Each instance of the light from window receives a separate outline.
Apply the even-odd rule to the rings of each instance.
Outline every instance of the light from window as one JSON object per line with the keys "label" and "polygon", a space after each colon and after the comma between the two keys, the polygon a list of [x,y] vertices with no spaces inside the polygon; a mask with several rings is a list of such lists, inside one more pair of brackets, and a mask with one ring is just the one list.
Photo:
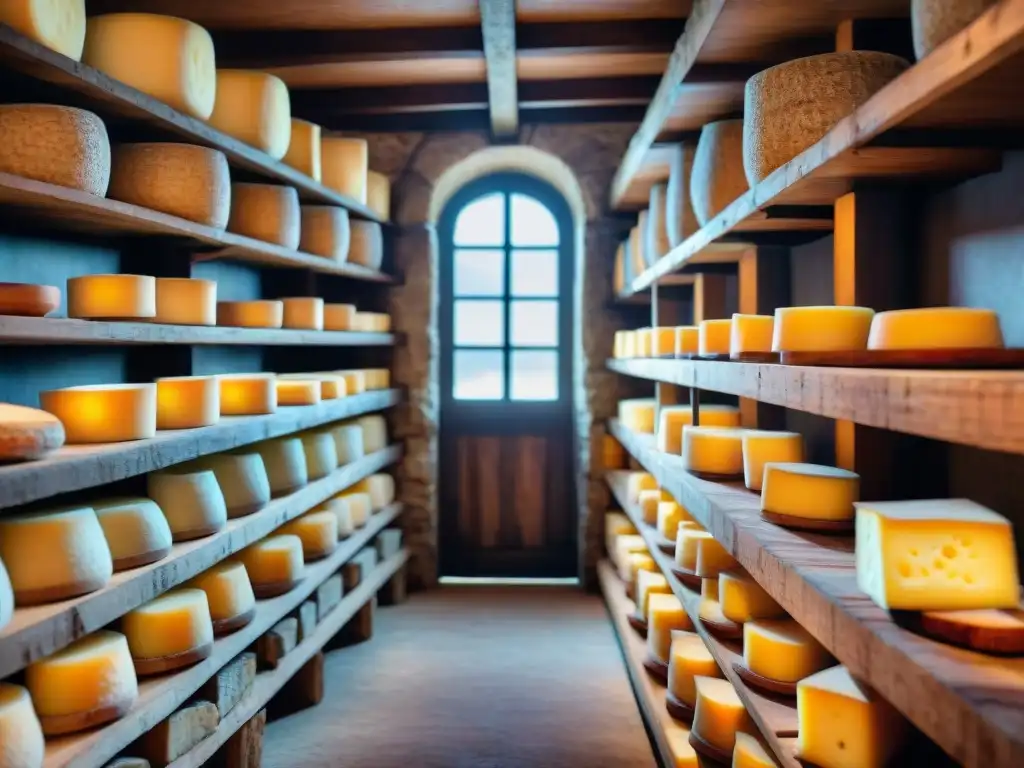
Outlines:
{"label": "light from window", "polygon": [[521,301],[513,300],[511,306],[511,346],[526,346],[555,347],[558,343],[558,301],[537,300]]}
{"label": "light from window", "polygon": [[459,349],[453,351],[453,397],[458,400],[489,400],[502,399],[504,395],[504,356],[501,350],[473,350]]}
{"label": "light from window", "polygon": [[511,295],[519,296],[554,297],[558,295],[558,252],[554,250],[513,250],[511,254]]}
{"label": "light from window", "polygon": [[503,346],[504,342],[504,302],[500,300],[456,300],[454,306],[454,344],[461,347],[467,346],[486,347]]}
{"label": "light from window", "polygon": [[501,193],[493,193],[482,197],[465,206],[456,219],[454,234],[454,242],[456,246],[503,246],[505,242],[505,195]]}
{"label": "light from window", "polygon": [[552,213],[545,206],[535,199],[521,194],[512,194],[511,199],[511,245],[516,246],[546,246],[553,247],[559,245],[559,235],[557,223]]}
{"label": "light from window", "polygon": [[511,400],[548,401],[558,399],[558,352],[552,351],[515,350],[511,354]]}
{"label": "light from window", "polygon": [[503,250],[473,250],[456,250],[454,257],[454,292],[456,296],[502,296],[504,292],[504,264],[505,254]]}

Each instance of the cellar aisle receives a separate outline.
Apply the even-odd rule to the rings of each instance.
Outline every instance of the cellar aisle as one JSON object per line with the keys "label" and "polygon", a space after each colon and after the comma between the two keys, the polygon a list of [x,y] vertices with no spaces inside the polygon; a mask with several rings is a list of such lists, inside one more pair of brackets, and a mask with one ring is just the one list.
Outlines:
{"label": "cellar aisle", "polygon": [[579,768],[587,765],[614,768],[653,768],[656,764],[602,600],[569,587],[487,587],[463,586],[442,588],[413,596],[402,606],[378,610],[372,641],[327,654],[324,701],[320,705],[268,725],[264,744],[263,768]]}

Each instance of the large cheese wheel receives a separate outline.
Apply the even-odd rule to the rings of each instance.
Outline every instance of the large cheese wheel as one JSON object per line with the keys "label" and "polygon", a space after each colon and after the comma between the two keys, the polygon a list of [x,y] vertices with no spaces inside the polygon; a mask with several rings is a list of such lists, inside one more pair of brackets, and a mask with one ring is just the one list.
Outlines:
{"label": "large cheese wheel", "polygon": [[67,283],[67,309],[69,317],[85,319],[153,319],[156,314],[156,289],[155,278],[151,276],[126,274],[97,274],[68,278]]}
{"label": "large cheese wheel", "polygon": [[774,322],[774,315],[762,315],[733,313],[731,321],[730,355],[735,356],[756,353],[770,353],[773,338]]}
{"label": "large cheese wheel", "polygon": [[273,374],[261,373],[252,374],[223,374],[219,376],[220,388],[221,416],[261,415],[274,413],[277,408],[276,378]]}
{"label": "large cheese wheel", "polygon": [[63,424],[68,444],[81,444],[119,442],[151,438],[156,435],[156,384],[112,384],[108,385],[88,385],[41,392],[39,396],[42,408],[57,417]]}
{"label": "large cheese wheel", "polygon": [[672,248],[667,228],[667,183],[659,183],[652,185],[649,195],[649,204],[645,235],[645,248],[651,262],[657,261]]}
{"label": "large cheese wheel", "polygon": [[234,619],[255,609],[255,598],[249,576],[243,563],[231,559],[217,564],[200,574],[189,582],[189,586],[201,590],[206,593],[211,619],[216,622]]}
{"label": "large cheese wheel", "polygon": [[102,529],[112,557],[114,570],[121,571],[151,563],[166,557],[172,547],[172,534],[168,523],[158,505],[149,498],[117,498],[94,503],[93,507]]}
{"label": "large cheese wheel", "polygon": [[383,416],[377,414],[362,417],[356,422],[362,427],[364,443],[364,452],[368,454],[383,450],[387,447],[387,433],[386,422]]}
{"label": "large cheese wheel", "polygon": [[353,198],[364,205],[367,201],[368,140],[357,138],[323,137],[321,141],[322,183],[329,188],[339,193]]}
{"label": "large cheese wheel", "polygon": [[325,557],[333,552],[336,548],[338,540],[338,519],[332,510],[315,510],[301,516],[280,527],[276,532],[277,535],[289,534],[297,536],[302,543],[304,561],[308,562]]}
{"label": "large cheese wheel", "polygon": [[789,462],[798,463],[804,461],[804,445],[802,436],[798,433],[786,431],[745,430],[742,437],[743,449],[744,477],[746,488],[761,492],[765,465],[771,462]]}
{"label": "large cheese wheel", "polygon": [[217,297],[217,283],[211,280],[188,278],[158,278],[155,282],[155,292],[156,312],[152,322],[170,324],[211,326],[216,324]]}
{"label": "large cheese wheel", "polygon": [[258,449],[266,468],[273,497],[289,494],[308,483],[308,474],[304,450],[301,440],[297,437],[284,437],[268,441],[259,445]]}
{"label": "large cheese wheel", "polygon": [[743,163],[748,183],[752,186],[817,142],[841,119],[851,114],[872,95],[909,67],[909,63],[900,57],[877,51],[844,51],[799,58],[766,69],[750,78],[746,83],[743,128]]}
{"label": "large cheese wheel", "polygon": [[338,425],[332,428],[332,432],[335,442],[339,465],[343,466],[364,456],[364,439],[362,426],[358,424],[348,423]]}
{"label": "large cheese wheel", "polygon": [[[91,728],[118,718],[126,713],[138,697],[138,683],[127,640],[123,634],[107,630],[100,630],[29,666],[25,674],[25,681],[44,732],[48,736]],[[80,717],[82,722],[72,722]]]}
{"label": "large cheese wheel", "polygon": [[995,4],[996,0],[912,0],[911,5],[912,30],[915,53],[918,59],[922,59],[937,47],[971,23],[987,9]]}
{"label": "large cheese wheel", "polygon": [[231,207],[231,184],[227,160],[222,152],[204,147],[180,143],[115,144],[112,151],[112,164],[108,197],[176,216],[222,230],[227,224]]}
{"label": "large cheese wheel", "polygon": [[385,174],[370,170],[367,174],[367,205],[382,221],[388,221],[390,217],[391,193],[390,180]]}
{"label": "large cheese wheel", "polygon": [[293,117],[291,120],[290,137],[287,151],[283,158],[283,162],[319,182],[322,176],[321,169],[321,127],[314,123]]}
{"label": "large cheese wheel", "polygon": [[671,247],[677,246],[698,230],[700,226],[691,203],[690,185],[695,154],[695,143],[687,142],[679,145],[672,159],[666,194],[666,205],[667,209],[666,226]]}
{"label": "large cheese wheel", "polygon": [[288,88],[280,78],[264,72],[239,69],[216,69],[216,98],[209,122],[212,126],[237,139],[266,153],[274,160],[280,160],[288,151],[291,135],[291,108]]}
{"label": "large cheese wheel", "polygon": [[298,247],[301,233],[299,201],[297,191],[291,187],[269,184],[233,183],[231,195],[231,211],[227,227],[230,232],[294,249]]}
{"label": "large cheese wheel", "polygon": [[111,552],[95,512],[91,507],[71,507],[61,509],[0,517],[0,559],[5,565],[19,606],[53,602],[92,592],[104,586],[113,574]]}
{"label": "large cheese wheel", "polygon": [[243,563],[258,596],[271,596],[286,590],[304,577],[304,561],[302,541],[294,533],[270,536],[250,546],[238,553],[237,559]]}
{"label": "large cheese wheel", "polygon": [[709,123],[703,127],[694,158],[690,182],[690,198],[693,209],[701,226],[705,225],[730,204],[748,190],[748,185],[743,169],[743,120],[736,119]]}
{"label": "large cheese wheel", "polygon": [[223,326],[258,328],[281,328],[283,324],[284,310],[283,302],[276,300],[253,300],[251,301],[222,301],[217,303],[217,324]]}
{"label": "large cheese wheel", "polygon": [[961,307],[937,307],[879,312],[874,315],[868,340],[868,349],[879,350],[910,349],[1003,348],[1004,342],[998,314],[992,310]]}
{"label": "large cheese wheel", "polygon": [[214,473],[209,470],[191,468],[187,466],[148,474],[147,479],[147,495],[159,505],[168,521],[175,542],[185,541],[208,536],[224,527],[227,520],[227,509],[225,500]]}
{"label": "large cheese wheel", "polygon": [[21,686],[0,682],[0,768],[42,768],[45,750],[45,742],[41,725],[33,707],[29,692]]}
{"label": "large cheese wheel", "polygon": [[55,416],[45,411],[12,404],[0,403],[0,461],[29,460],[40,458],[63,445],[65,438],[64,426]]}
{"label": "large cheese wheel", "polygon": [[304,433],[301,438],[306,463],[308,479],[315,480],[325,477],[338,467],[338,460],[335,442],[331,433],[326,430],[317,430]]}
{"label": "large cheese wheel", "polygon": [[345,262],[348,256],[350,244],[350,224],[348,210],[334,206],[318,206],[306,205],[301,207],[301,227],[299,249],[303,251],[339,262]]}
{"label": "large cheese wheel", "polygon": [[213,629],[208,600],[205,591],[195,588],[180,588],[164,594],[123,616],[121,623],[133,659],[157,659],[196,650],[213,642]]}
{"label": "large cheese wheel", "polygon": [[83,191],[101,197],[106,194],[110,177],[111,151],[106,128],[98,116],[85,110],[53,105],[10,104],[0,106],[0,168],[1,172]]}
{"label": "large cheese wheel", "polygon": [[[76,61],[80,60],[84,46],[86,30],[86,15],[85,0],[7,0],[0,4],[0,22],[8,25],[23,35],[55,51]],[[1,759],[0,766],[9,768]]]}
{"label": "large cheese wheel", "polygon": [[292,329],[315,330],[322,330],[324,322],[324,299],[316,297],[291,297],[282,299],[283,309],[283,327]]}
{"label": "large cheese wheel", "polygon": [[217,376],[186,376],[161,378],[156,380],[157,394],[157,429],[164,430],[188,429],[214,425],[220,420],[220,385]]}
{"label": "large cheese wheel", "polygon": [[190,116],[207,119],[213,111],[217,88],[214,48],[211,36],[203,27],[185,19],[142,13],[117,13],[89,17],[82,61]]}
{"label": "large cheese wheel", "polygon": [[352,220],[350,224],[350,244],[348,256],[348,261],[375,270],[380,270],[383,260],[383,237],[380,223],[363,220]]}
{"label": "large cheese wheel", "polygon": [[346,331],[353,330],[354,323],[356,315],[356,309],[355,305],[349,304],[335,304],[327,303],[324,308],[324,329],[331,331]]}
{"label": "large cheese wheel", "polygon": [[228,453],[205,457],[196,462],[196,466],[213,471],[224,498],[229,518],[237,518],[253,513],[268,504],[271,498],[271,491],[269,479],[262,457],[256,451],[245,450],[234,453]]}
{"label": "large cheese wheel", "polygon": [[842,468],[804,463],[768,462],[763,465],[761,507],[763,511],[790,517],[826,521],[852,520],[855,514],[854,505],[859,499],[860,479],[857,473]]}
{"label": "large cheese wheel", "polygon": [[847,306],[803,306],[776,309],[772,350],[782,352],[812,352],[862,350],[866,349],[874,313],[870,308]]}

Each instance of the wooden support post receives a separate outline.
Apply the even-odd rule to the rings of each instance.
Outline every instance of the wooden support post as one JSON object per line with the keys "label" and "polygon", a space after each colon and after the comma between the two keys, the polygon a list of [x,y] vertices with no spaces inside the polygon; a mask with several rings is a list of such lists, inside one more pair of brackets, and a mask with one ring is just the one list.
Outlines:
{"label": "wooden support post", "polygon": [[225,717],[243,697],[247,693],[256,677],[256,653],[244,652],[226,665],[199,690],[199,698],[213,702],[217,707],[221,718]]}
{"label": "wooden support post", "polygon": [[406,569],[403,564],[395,573],[382,587],[378,593],[378,600],[381,605],[388,606],[392,606],[397,605],[405,601],[407,597],[407,588]]}
{"label": "wooden support post", "polygon": [[298,620],[298,642],[300,643],[307,639],[314,632],[318,622],[318,609],[315,600],[308,600],[301,605],[295,615]]}
{"label": "wooden support post", "polygon": [[320,651],[312,656],[270,701],[267,711],[268,720],[272,721],[319,704],[324,698],[324,653]]}
{"label": "wooden support post", "polygon": [[848,19],[839,23],[836,36],[836,52],[863,51],[880,51],[900,56],[911,62],[915,61],[916,57],[913,47],[912,32],[910,18],[871,19]]}
{"label": "wooden support post", "polygon": [[262,758],[263,737],[266,723],[266,710],[261,710],[248,721],[217,751],[208,764],[212,768],[261,768]]}
{"label": "wooden support post", "polygon": [[374,615],[378,598],[374,597],[359,610],[325,646],[325,650],[332,650],[345,647],[372,639]]}
{"label": "wooden support post", "polygon": [[200,701],[182,708],[175,712],[148,732],[137,742],[135,750],[147,760],[155,768],[161,768],[173,762],[215,731],[220,723],[220,716],[216,705],[207,701]]}
{"label": "wooden support post", "polygon": [[298,638],[298,620],[294,618],[285,618],[259,638],[257,642],[257,655],[260,669],[276,669],[282,658],[296,647]]}

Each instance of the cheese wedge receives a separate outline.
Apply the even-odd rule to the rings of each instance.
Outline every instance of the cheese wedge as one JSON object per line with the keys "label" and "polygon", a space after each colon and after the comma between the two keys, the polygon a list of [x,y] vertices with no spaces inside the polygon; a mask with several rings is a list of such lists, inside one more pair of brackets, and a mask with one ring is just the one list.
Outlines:
{"label": "cheese wedge", "polygon": [[671,594],[671,589],[665,576],[659,572],[651,571],[640,571],[637,575],[635,609],[634,613],[636,617],[646,621],[649,607],[649,598],[655,594]]}
{"label": "cheese wedge", "polygon": [[800,433],[784,431],[746,430],[742,437],[743,462],[745,486],[750,490],[761,491],[765,464],[770,463],[800,463],[804,461],[804,442]]}
{"label": "cheese wedge", "polygon": [[991,310],[962,307],[939,307],[933,308],[888,311],[875,314],[871,326],[867,348],[873,350],[924,349],[958,349],[982,348],[995,349],[1004,347],[1004,340],[998,314]]}
{"label": "cheese wedge", "polygon": [[296,437],[282,437],[262,443],[257,447],[266,468],[273,496],[287,495],[308,483],[308,473],[304,449],[301,440]]}
{"label": "cheese wedge", "polygon": [[44,764],[45,742],[41,726],[32,704],[29,692],[21,686],[0,682],[0,765],[4,768],[41,768]]}
{"label": "cheese wedge", "polygon": [[[84,47],[86,31],[86,13],[85,0],[8,0],[0,5],[0,23],[6,24],[30,39],[76,61],[80,60]],[[4,768],[21,768],[16,760],[14,767],[0,761]]]}
{"label": "cheese wedge", "polygon": [[774,316],[769,316],[737,313],[732,315],[730,343],[729,348],[730,355],[735,356],[754,353],[764,353],[771,352],[774,329]]}
{"label": "cheese wedge", "polygon": [[224,374],[219,376],[221,412],[221,416],[258,415],[276,413],[277,404],[276,377],[272,374],[258,374]]}
{"label": "cheese wedge", "polygon": [[657,489],[652,490],[644,490],[639,493],[638,500],[638,506],[640,510],[642,519],[645,524],[653,526],[657,524],[657,516],[658,506],[664,497],[663,492]]}
{"label": "cheese wedge", "polygon": [[304,433],[301,437],[307,471],[307,480],[312,481],[325,477],[339,467],[334,439],[330,432],[326,430],[318,430]]}
{"label": "cheese wedge", "polygon": [[791,619],[758,619],[747,621],[744,625],[744,662],[748,669],[766,678],[782,682],[794,683],[831,665],[834,661],[830,655],[803,627]]}
{"label": "cheese wedge", "polygon": [[699,326],[698,341],[698,354],[703,355],[729,354],[730,350],[732,331],[732,319],[714,319],[702,321]]}
{"label": "cheese wedge", "polygon": [[731,621],[741,623],[756,619],[767,619],[785,616],[785,612],[773,598],[753,579],[747,574],[739,570],[723,570],[719,575],[719,586],[717,598],[721,605],[723,615]]}
{"label": "cheese wedge", "polygon": [[643,433],[654,434],[655,416],[657,405],[656,399],[651,398],[621,400],[618,404],[618,417],[625,427],[631,430]]}
{"label": "cheese wedge", "polygon": [[287,151],[282,159],[285,164],[305,174],[317,182],[321,181],[321,126],[311,122],[292,117],[290,121],[290,133]]}
{"label": "cheese wedge", "polygon": [[[659,451],[679,455],[682,451],[682,428],[693,424],[692,405],[662,406],[659,410],[657,436],[657,447]],[[737,407],[723,405],[701,405],[699,409],[699,418],[701,427],[740,427],[740,413]]]}
{"label": "cheese wedge", "polygon": [[338,425],[332,428],[338,459],[340,467],[364,457],[364,441],[362,428],[359,424],[347,423]]}
{"label": "cheese wedge", "polygon": [[315,405],[321,402],[322,384],[318,379],[278,379],[276,383],[278,406],[302,406]]}
{"label": "cheese wedge", "polygon": [[352,524],[357,528],[363,528],[367,523],[372,513],[371,501],[368,493],[359,491],[350,491],[352,490],[341,493],[336,498],[341,503],[347,505],[349,514],[352,520]]}
{"label": "cheese wedge", "polygon": [[156,293],[155,278],[149,276],[125,274],[96,274],[69,278],[67,282],[67,305],[68,317],[86,319],[152,319],[156,314]]}
{"label": "cheese wedge", "polygon": [[220,301],[217,305],[217,324],[223,326],[257,328],[282,328],[284,308],[282,301],[270,300],[256,300],[254,301]]}
{"label": "cheese wedge", "polygon": [[127,640],[133,659],[157,659],[198,649],[213,642],[213,629],[208,600],[204,590],[193,588],[182,588],[165,593],[146,604],[124,615],[121,620],[121,626]]}
{"label": "cheese wedge", "polygon": [[777,763],[762,743],[753,735],[743,732],[737,732],[734,751],[732,768],[778,768]]}
{"label": "cheese wedge", "polygon": [[283,309],[283,327],[292,329],[311,330],[323,330],[324,316],[323,318],[324,299],[315,297],[294,297],[282,299]]}
{"label": "cheese wedge", "polygon": [[727,680],[716,677],[695,676],[694,682],[696,693],[695,711],[692,732],[711,745],[729,754],[734,750],[737,732],[752,730],[754,727],[733,685]]}
{"label": "cheese wedge", "polygon": [[652,329],[652,348],[651,352],[653,357],[674,357],[675,351],[675,327],[656,327]]}
{"label": "cheese wedge", "polygon": [[163,512],[169,524],[175,542],[186,541],[210,535],[224,527],[228,518],[226,502],[215,475],[211,470],[191,468],[187,466],[147,474],[147,496],[155,501]]}
{"label": "cheese wedge", "polygon": [[652,351],[652,342],[653,328],[641,328],[636,331],[636,357],[643,358],[650,358]]}
{"label": "cheese wedge", "polygon": [[149,498],[121,498],[95,502],[93,506],[111,554],[115,570],[120,571],[134,566],[118,565],[155,553],[162,553],[158,559],[165,557],[172,545],[172,533],[168,523],[158,505]]}
{"label": "cheese wedge", "polygon": [[815,352],[861,350],[866,348],[874,311],[870,308],[847,306],[813,306],[781,308],[776,309],[772,350],[778,352]]}
{"label": "cheese wedge", "polygon": [[88,385],[41,392],[39,396],[41,407],[58,418],[63,423],[67,444],[84,444],[132,441],[154,437],[156,433],[157,411],[156,384],[111,384],[107,385]]}
{"label": "cheese wedge", "polygon": [[321,145],[322,183],[327,187],[343,195],[351,197],[360,203],[367,204],[368,140],[357,138],[322,137]]}
{"label": "cheese wedge", "polygon": [[[301,224],[299,246],[300,250],[341,263],[347,261],[350,245],[351,235],[350,220],[347,210],[336,206],[322,206],[302,205],[301,210]],[[328,318],[325,314],[326,330],[348,330],[348,328],[332,327],[338,323],[327,323]],[[337,307],[350,305],[327,305]]]}
{"label": "cheese wedge", "polygon": [[677,537],[675,555],[675,560],[680,569],[695,572],[697,567],[699,542],[706,540],[713,540],[712,534],[704,530],[680,527],[677,532]]}
{"label": "cheese wedge", "polygon": [[155,285],[156,314],[152,320],[156,323],[211,326],[216,325],[217,300],[216,281],[190,278],[156,278]]}
{"label": "cheese wedge", "polygon": [[196,462],[196,468],[211,470],[215,476],[224,498],[229,518],[241,517],[252,513],[267,505],[271,499],[271,489],[268,474],[261,455],[254,450],[244,449],[238,452],[222,454],[206,457]]}
{"label": "cheese wedge", "polygon": [[390,180],[385,174],[370,170],[367,173],[367,206],[383,221],[388,221],[390,217],[391,199],[391,191]]}
{"label": "cheese wedge", "polygon": [[634,504],[639,503],[640,495],[642,492],[650,490],[657,490],[657,483],[654,477],[648,473],[644,472],[631,472],[627,477],[627,501]]}
{"label": "cheese wedge", "polygon": [[693,630],[693,625],[682,604],[676,596],[670,592],[649,595],[647,609],[647,640],[648,654],[654,659],[668,663],[670,652],[672,630]]}
{"label": "cheese wedge", "polygon": [[338,532],[338,519],[332,511],[328,510],[309,512],[277,529],[275,535],[291,534],[297,536],[302,543],[303,557],[306,562],[322,558],[330,554],[336,548],[339,537]]}
{"label": "cheese wedge", "polygon": [[231,198],[232,202],[227,228],[229,232],[278,245],[288,249],[297,249],[301,234],[301,216],[298,195],[294,188],[279,185],[236,182],[232,184]]}
{"label": "cheese wedge", "polygon": [[369,454],[384,450],[387,446],[387,432],[386,423],[384,417],[380,415],[372,415],[362,417],[355,422],[362,427],[364,442],[364,453]]}
{"label": "cheese wedge", "polygon": [[633,553],[647,553],[647,546],[642,536],[638,534],[623,534],[616,537],[614,543],[614,548],[610,553],[613,564],[617,567],[620,577],[624,581],[628,581],[628,567],[629,555]]}
{"label": "cheese wedge", "polygon": [[767,462],[763,467],[761,510],[773,513],[816,520],[851,520],[854,515],[854,502],[859,498],[859,475],[844,469],[812,464]]}
{"label": "cheese wedge", "polygon": [[674,353],[678,357],[695,354],[699,353],[699,326],[679,326],[675,328],[675,334]]}
{"label": "cheese wedge", "polygon": [[250,580],[245,567],[241,562],[230,560],[219,562],[190,581],[187,586],[201,590],[206,594],[211,618],[215,621],[226,621],[242,615],[255,608],[255,598]]}
{"label": "cheese wedge", "polygon": [[676,630],[671,633],[671,642],[668,677],[668,690],[676,698],[692,707],[696,705],[696,694],[695,677],[707,677],[711,678],[722,677],[722,672],[702,638],[698,634],[688,631]]}
{"label": "cheese wedge", "polygon": [[291,138],[291,108],[288,88],[280,78],[264,72],[241,69],[216,69],[216,99],[209,121],[213,127],[233,137],[268,154],[274,160],[281,160],[288,151]]}
{"label": "cheese wedge", "polygon": [[736,428],[697,426],[685,426],[682,431],[682,451],[683,466],[687,471],[702,474],[725,476],[733,476],[743,474],[743,462],[742,439],[744,430]]}
{"label": "cheese wedge", "polygon": [[636,551],[627,554],[624,563],[624,580],[629,587],[635,586],[639,572],[644,571],[658,572],[659,570],[656,562],[648,551]]}
{"label": "cheese wedge", "polygon": [[[721,571],[737,567],[737,563],[734,557],[714,538],[702,537],[696,539],[697,555],[695,573],[702,578],[717,578]],[[718,600],[717,590],[714,596]]]}
{"label": "cheese wedge", "polygon": [[197,428],[217,424],[220,418],[220,384],[216,376],[186,376],[162,378],[156,379],[157,397],[157,428],[161,430],[171,430]]}
{"label": "cheese wedge", "polygon": [[660,501],[657,508],[657,528],[659,535],[668,540],[675,541],[680,524],[684,522],[694,522],[693,518],[686,509],[674,501]]}
{"label": "cheese wedge", "polygon": [[268,537],[248,547],[237,554],[236,558],[244,564],[253,586],[265,586],[298,582],[304,575],[303,543],[297,535],[286,534]]}

